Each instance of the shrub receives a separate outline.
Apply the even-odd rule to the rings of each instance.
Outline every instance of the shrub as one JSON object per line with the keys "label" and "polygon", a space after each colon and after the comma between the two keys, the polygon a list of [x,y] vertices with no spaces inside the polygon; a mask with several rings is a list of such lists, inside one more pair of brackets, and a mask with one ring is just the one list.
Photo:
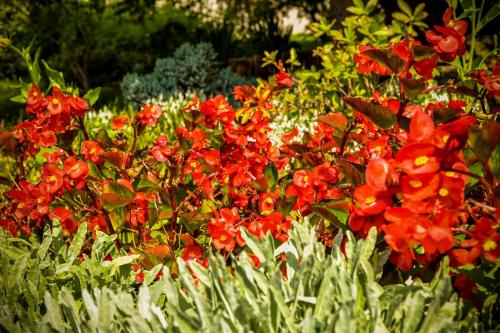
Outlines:
{"label": "shrub", "polygon": [[219,93],[223,93],[227,95],[231,92],[234,86],[245,84],[247,80],[235,74],[228,68],[218,71],[215,66],[214,61],[217,55],[209,43],[201,43],[194,45],[185,43],[174,52],[173,56],[168,58],[158,59],[153,72],[145,75],[140,75],[136,73],[127,74],[123,79],[121,85],[124,96],[126,100],[134,102],[136,106],[142,103],[165,98],[175,93],[191,91],[200,93],[205,96],[209,96]]}
{"label": "shrub", "polygon": [[[121,116],[113,120],[112,131],[104,128],[90,135],[84,118],[97,96],[92,91],[82,98],[55,73],[46,68],[54,88],[43,91],[34,83],[27,92],[27,112],[30,118],[2,136],[19,169],[6,198],[0,223],[14,235],[26,237],[58,218],[66,235],[71,239],[83,221],[89,224],[89,242],[98,230],[117,235],[116,242],[124,249],[141,256],[143,267],[147,269],[182,256],[185,260],[205,263],[210,247],[227,256],[239,253],[250,246],[242,234],[244,227],[255,237],[262,238],[269,232],[278,243],[286,243],[292,222],[307,216],[323,242],[330,247],[340,230],[352,229],[362,239],[373,226],[381,236],[380,248],[390,250],[391,273],[387,273],[387,281],[399,281],[400,277],[423,276],[427,281],[444,257],[450,261],[455,285],[463,297],[480,304],[492,304],[498,287],[498,201],[499,181],[497,124],[498,70],[477,69],[468,73],[470,82],[456,81],[438,86],[430,80],[440,60],[444,62],[460,59],[466,42],[466,22],[459,19],[450,20],[454,10],[449,8],[443,18],[445,26],[426,33],[430,45],[422,45],[410,36],[383,48],[367,46],[354,60],[363,70],[390,77],[397,90],[374,92],[371,99],[347,96],[342,99],[353,111],[320,115],[313,132],[304,134],[301,141],[296,141],[297,130],[283,135],[281,147],[273,145],[269,135],[271,118],[278,112],[276,98],[295,83],[280,61],[273,81],[235,88],[234,95],[240,106],[236,109],[221,95],[201,101],[196,98],[180,112],[184,125],[176,129],[175,141],[161,135],[151,144],[144,138],[163,116],[161,106],[145,104],[134,117]],[[423,95],[441,89],[457,95],[473,97],[444,103],[427,103]],[[33,79],[39,77],[38,66],[30,64]]]}
{"label": "shrub", "polygon": [[[6,233],[1,231],[0,268],[5,279],[1,280],[1,298],[0,327],[10,332],[47,331],[97,332],[106,331],[146,332],[161,331],[177,332],[218,331],[291,332],[335,331],[364,332],[386,331],[395,332],[471,332],[480,330],[477,311],[465,309],[461,300],[453,293],[445,262],[431,283],[425,283],[417,279],[401,284],[383,286],[378,283],[387,254],[375,251],[376,233],[373,228],[366,240],[357,241],[349,231],[344,255],[341,250],[342,232],[337,236],[331,254],[325,254],[325,248],[318,240],[312,227],[306,223],[294,225],[289,240],[278,247],[270,236],[259,240],[247,232],[242,233],[256,259],[252,259],[244,252],[237,259],[233,257],[228,268],[225,258],[218,254],[210,254],[209,269],[194,262],[187,263],[178,259],[179,279],[173,279],[170,275],[173,269],[163,268],[163,279],[152,282],[161,265],[146,273],[144,281],[139,287],[129,280],[130,263],[136,256],[114,256],[121,252],[113,245],[114,236],[99,234],[92,248],[92,256],[78,259],[85,235],[85,224],[82,224],[71,245],[67,247],[61,237],[61,227],[55,222],[52,233],[46,228],[44,242],[23,243],[8,238]],[[280,258],[286,256],[286,265]],[[260,268],[254,267],[257,259]],[[113,258],[106,257],[109,252]]]}

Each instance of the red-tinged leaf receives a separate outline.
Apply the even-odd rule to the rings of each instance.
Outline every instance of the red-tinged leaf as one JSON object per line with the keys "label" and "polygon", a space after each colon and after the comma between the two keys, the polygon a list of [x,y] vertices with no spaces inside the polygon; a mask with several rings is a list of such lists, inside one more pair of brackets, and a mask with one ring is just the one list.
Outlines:
{"label": "red-tinged leaf", "polygon": [[460,82],[453,86],[449,86],[447,87],[447,91],[454,94],[463,95],[474,97],[478,96],[478,92],[476,83],[472,80],[470,80],[466,81]]}
{"label": "red-tinged leaf", "polygon": [[368,119],[381,128],[385,129],[389,128],[393,126],[396,120],[394,115],[391,110],[379,104],[372,103],[363,99],[359,98],[351,97],[342,97],[343,101],[367,117]]}
{"label": "red-tinged leaf", "polygon": [[124,153],[117,151],[113,151],[111,152],[105,152],[100,154],[100,157],[121,169],[123,168],[124,164]]}
{"label": "red-tinged leaf", "polygon": [[500,144],[497,144],[496,147],[492,153],[490,158],[489,161],[489,166],[492,174],[497,180],[500,179]]}
{"label": "red-tinged leaf", "polygon": [[296,152],[297,153],[301,154],[306,152],[310,150],[305,145],[296,143],[292,143],[294,144],[290,144],[286,145],[288,148]]}
{"label": "red-tinged leaf", "polygon": [[160,260],[161,262],[165,261],[165,259],[174,257],[172,249],[167,245],[159,245],[150,247],[144,249],[144,253],[147,254],[152,255],[156,258]]}
{"label": "red-tinged leaf", "polygon": [[451,120],[461,113],[463,112],[459,109],[451,109],[445,108],[447,109],[436,109],[432,110],[432,117],[435,124],[439,124],[447,122]]}
{"label": "red-tinged leaf", "polygon": [[356,188],[362,184],[362,176],[361,172],[357,169],[348,161],[340,158],[335,161],[336,165],[340,168],[345,178],[349,184]]}
{"label": "red-tinged leaf", "polygon": [[132,201],[134,197],[134,193],[126,186],[116,182],[107,183],[104,187],[104,192],[102,195],[103,204],[106,209],[111,211],[117,208],[124,207]]}
{"label": "red-tinged leaf", "polygon": [[268,182],[266,178],[265,177],[261,177],[255,180],[250,183],[250,186],[254,189],[265,192],[268,188]]}
{"label": "red-tinged leaf", "polygon": [[425,59],[430,57],[435,54],[435,52],[434,48],[427,46],[418,45],[414,45],[413,48],[414,59],[417,61]]}
{"label": "red-tinged leaf", "polygon": [[367,50],[362,53],[366,55],[373,60],[391,70],[393,73],[398,74],[400,73],[404,65],[404,61],[394,53],[386,49],[370,49],[372,50]]}
{"label": "red-tinged leaf", "polygon": [[489,121],[483,128],[473,127],[469,128],[468,142],[475,152],[479,158],[483,161],[488,160],[497,145],[500,141],[500,124],[492,121]]}
{"label": "red-tinged leaf", "polygon": [[427,86],[427,85],[424,80],[408,79],[400,79],[403,89],[403,91],[405,95],[408,100],[411,100],[417,97]]}
{"label": "red-tinged leaf", "polygon": [[292,210],[296,203],[298,197],[296,196],[292,196],[294,197],[282,198],[281,198],[277,205],[277,209],[283,216],[287,216]]}
{"label": "red-tinged leaf", "polygon": [[343,130],[348,124],[348,119],[343,115],[339,113],[329,113],[331,114],[324,115],[319,117],[319,121],[339,130]]}
{"label": "red-tinged leaf", "polygon": [[365,175],[367,185],[371,188],[376,191],[384,191],[387,189],[386,182],[389,173],[390,167],[389,163],[385,159],[379,158],[374,158],[368,163]]}
{"label": "red-tinged leaf", "polygon": [[434,122],[430,116],[426,113],[422,111],[417,111],[413,116],[410,122],[410,133],[415,141],[425,141],[430,139],[433,137],[435,128]]}
{"label": "red-tinged leaf", "polygon": [[123,207],[129,204],[132,200],[128,198],[122,197],[120,195],[113,193],[103,193],[101,197],[102,201],[103,201],[103,205],[107,210],[112,211],[117,208]]}

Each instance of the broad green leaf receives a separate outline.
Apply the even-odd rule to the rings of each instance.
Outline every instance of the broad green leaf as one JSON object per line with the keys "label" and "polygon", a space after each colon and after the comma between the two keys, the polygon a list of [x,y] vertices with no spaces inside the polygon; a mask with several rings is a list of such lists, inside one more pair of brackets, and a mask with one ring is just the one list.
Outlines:
{"label": "broad green leaf", "polygon": [[398,7],[405,13],[410,17],[412,16],[412,11],[409,5],[403,0],[397,0]]}
{"label": "broad green leaf", "polygon": [[276,167],[273,162],[270,162],[266,167],[264,171],[264,174],[267,180],[268,184],[269,190],[272,191],[275,189],[277,183],[278,177],[278,172]]}
{"label": "broad green leaf", "polygon": [[82,97],[89,102],[90,106],[92,106],[95,104],[99,97],[101,91],[101,87],[99,87],[92,89],[88,90],[86,94]]}
{"label": "broad green leaf", "polygon": [[87,232],[87,227],[86,223],[80,223],[79,227],[74,237],[68,250],[67,258],[68,262],[73,262],[78,256],[85,242],[85,240]]}

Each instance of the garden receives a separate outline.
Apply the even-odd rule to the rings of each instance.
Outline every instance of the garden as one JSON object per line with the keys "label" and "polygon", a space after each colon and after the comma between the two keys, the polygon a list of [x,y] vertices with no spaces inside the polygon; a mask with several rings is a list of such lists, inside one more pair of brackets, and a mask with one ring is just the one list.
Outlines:
{"label": "garden", "polygon": [[8,0],[0,9],[0,215],[0,332],[498,332],[500,311],[500,65],[498,47],[499,2],[487,0],[392,1],[376,0],[309,1],[283,0],[236,1],[74,0]]}

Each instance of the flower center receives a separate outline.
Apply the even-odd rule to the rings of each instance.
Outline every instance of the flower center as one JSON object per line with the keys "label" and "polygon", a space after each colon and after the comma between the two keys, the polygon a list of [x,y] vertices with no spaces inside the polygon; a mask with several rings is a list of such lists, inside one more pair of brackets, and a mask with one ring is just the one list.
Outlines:
{"label": "flower center", "polygon": [[223,242],[227,240],[227,236],[226,235],[222,235],[220,238],[220,242],[221,241]]}
{"label": "flower center", "polygon": [[412,188],[420,188],[422,186],[422,182],[419,180],[411,180],[409,183]]}
{"label": "flower center", "polygon": [[365,199],[365,204],[371,204],[375,202],[376,200],[375,196],[370,196]]}
{"label": "flower center", "polygon": [[52,101],[52,104],[57,105],[60,103],[58,99],[56,98],[55,97]]}
{"label": "flower center", "polygon": [[377,152],[381,152],[382,151],[382,147],[381,146],[377,146],[373,149]]}
{"label": "flower center", "polygon": [[89,152],[91,154],[95,154],[97,150],[96,148],[91,148]]}
{"label": "flower center", "polygon": [[449,191],[445,188],[444,187],[439,190],[439,195],[443,197],[446,197],[449,193]]}
{"label": "flower center", "polygon": [[197,163],[195,162],[193,162],[189,165],[193,168],[195,168],[197,165]]}
{"label": "flower center", "polygon": [[447,171],[446,173],[445,171],[445,175],[449,177],[455,177],[456,175],[456,173],[451,171]]}
{"label": "flower center", "polygon": [[446,143],[448,141],[449,137],[448,133],[446,136],[445,134],[442,138],[443,142]]}
{"label": "flower center", "polygon": [[55,175],[53,175],[49,177],[49,181],[54,182],[58,179],[57,178]]}
{"label": "flower center", "polygon": [[490,251],[496,249],[497,245],[495,241],[491,240],[488,240],[483,243],[483,249],[486,251]]}
{"label": "flower center", "polygon": [[272,204],[273,203],[273,199],[269,197],[265,199],[265,202],[269,204]]}
{"label": "flower center", "polygon": [[76,171],[79,167],[78,164],[76,164],[72,166],[71,169],[72,171]]}
{"label": "flower center", "polygon": [[417,157],[414,161],[414,164],[417,166],[421,166],[427,163],[429,159],[428,157],[424,155],[425,156],[421,156]]}
{"label": "flower center", "polygon": [[307,182],[309,179],[309,177],[308,176],[304,176],[303,180],[305,181],[303,182]]}

